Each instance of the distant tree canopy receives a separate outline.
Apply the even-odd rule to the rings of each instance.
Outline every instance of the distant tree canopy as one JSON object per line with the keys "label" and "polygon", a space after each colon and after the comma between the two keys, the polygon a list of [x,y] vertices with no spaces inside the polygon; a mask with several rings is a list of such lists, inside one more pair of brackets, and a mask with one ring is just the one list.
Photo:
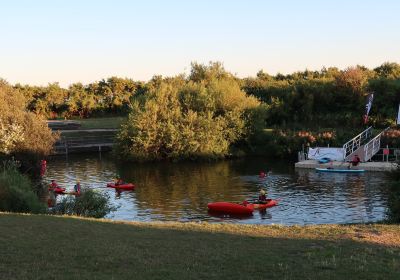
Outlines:
{"label": "distant tree canopy", "polygon": [[127,115],[130,111],[130,104],[138,96],[151,92],[162,83],[173,79],[175,83],[181,83],[179,87],[187,86],[188,81],[201,84],[213,79],[234,81],[239,84],[241,89],[249,95],[255,96],[267,107],[266,126],[272,126],[301,125],[326,127],[343,126],[360,126],[365,103],[365,99],[368,92],[375,91],[375,98],[372,108],[370,122],[375,125],[384,126],[393,123],[400,97],[400,64],[387,62],[372,70],[362,66],[349,67],[343,70],[334,67],[324,68],[318,71],[311,71],[307,70],[285,75],[281,74],[271,75],[260,70],[255,77],[241,79],[225,71],[219,63],[213,63],[216,67],[194,63],[188,76],[183,75],[173,78],[164,78],[160,76],[154,76],[149,82],[143,82],[113,77],[86,85],[76,83],[65,89],[54,83],[44,87],[40,87],[17,84],[13,87],[25,96],[28,109],[36,114],[49,118],[66,118],[78,117],[83,118],[106,115]]}
{"label": "distant tree canopy", "polygon": [[14,155],[19,153],[41,155],[47,155],[52,149],[56,136],[52,134],[45,121],[45,120],[31,112],[27,112],[25,97],[17,90],[16,90],[5,82],[0,80],[0,155]]}
{"label": "distant tree canopy", "polygon": [[86,85],[79,83],[72,84],[68,89],[63,89],[56,83],[50,84],[46,87],[41,87],[18,84],[14,86],[24,95],[28,102],[27,106],[29,110],[39,115],[49,118],[65,117],[70,118],[76,116],[82,118],[86,118],[94,115],[115,114],[127,114],[129,106],[129,101],[132,96],[141,89],[143,83],[134,81],[130,79],[124,79],[113,77]]}
{"label": "distant tree canopy", "polygon": [[187,158],[218,158],[228,155],[232,144],[245,138],[256,130],[264,127],[264,118],[262,106],[258,100],[242,91],[239,84],[233,75],[225,71],[220,64],[215,63],[208,66],[193,64],[190,76],[186,80],[181,76],[163,79],[159,77],[153,79],[148,85],[148,89],[141,94],[135,96],[132,102],[132,108],[127,121],[123,126],[118,137],[119,155],[137,160],[149,160]]}
{"label": "distant tree canopy", "polygon": [[400,65],[396,63],[385,63],[372,71],[362,66],[350,67],[341,71],[336,68],[324,68],[320,71],[310,71],[298,72],[288,75],[277,74],[276,76],[271,76],[260,71],[255,78],[247,78],[242,80],[242,88],[248,94],[256,96],[265,103],[268,108],[268,114],[266,120],[267,126],[279,126],[322,127],[335,127],[339,126],[358,127],[362,125],[361,118],[365,111],[366,97],[369,92],[374,92],[374,100],[370,116],[370,123],[377,126],[386,126],[394,123],[400,98],[400,77],[399,73]]}

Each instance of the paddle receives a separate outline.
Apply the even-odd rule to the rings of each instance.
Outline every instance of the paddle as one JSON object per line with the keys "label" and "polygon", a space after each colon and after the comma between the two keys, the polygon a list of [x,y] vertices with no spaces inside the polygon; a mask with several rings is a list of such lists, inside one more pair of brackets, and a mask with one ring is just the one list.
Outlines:
{"label": "paddle", "polygon": [[254,200],[245,200],[241,203],[239,203],[243,205],[252,204],[267,204],[273,200],[276,200],[274,201],[278,202],[282,201],[282,198],[273,199],[269,198],[264,202],[266,203],[263,203],[256,199]]}

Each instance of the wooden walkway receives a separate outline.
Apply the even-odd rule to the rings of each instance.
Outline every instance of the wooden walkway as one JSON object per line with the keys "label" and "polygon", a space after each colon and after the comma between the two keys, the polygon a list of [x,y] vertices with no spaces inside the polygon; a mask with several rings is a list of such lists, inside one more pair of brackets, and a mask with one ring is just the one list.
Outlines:
{"label": "wooden walkway", "polygon": [[78,135],[74,136],[74,133],[61,133],[61,140],[57,141],[54,147],[54,154],[67,154],[76,152],[95,151],[100,151],[111,150],[115,142],[116,130],[91,130],[83,132],[91,132],[83,135]]}

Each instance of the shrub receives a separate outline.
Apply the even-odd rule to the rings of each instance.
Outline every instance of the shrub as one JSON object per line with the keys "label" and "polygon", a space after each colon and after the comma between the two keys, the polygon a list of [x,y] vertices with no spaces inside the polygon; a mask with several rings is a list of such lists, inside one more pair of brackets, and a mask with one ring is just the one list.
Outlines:
{"label": "shrub", "polygon": [[[0,143],[0,153],[7,154],[23,153],[26,154],[36,154],[42,156],[49,154],[58,136],[57,134],[53,134],[47,126],[45,120],[32,113],[27,111],[24,97],[21,93],[14,89],[2,80],[0,80],[0,136],[4,135]],[[9,136],[13,134],[12,138],[5,136]]]}
{"label": "shrub", "polygon": [[118,136],[118,153],[126,158],[137,160],[149,160],[195,158],[219,158],[229,155],[233,144],[237,143],[264,126],[264,111],[266,110],[255,97],[248,96],[241,90],[237,81],[218,64],[203,66],[194,64],[189,80],[184,80],[180,77],[154,80],[145,94],[134,98],[128,120],[123,126]]}
{"label": "shrub", "polygon": [[11,167],[10,168],[2,167],[2,170],[0,172],[0,211],[20,212],[29,213],[44,213],[46,208],[44,204],[40,202],[37,196],[33,191],[33,188],[30,180],[25,176],[19,173],[15,168]]}
{"label": "shrub", "polygon": [[395,128],[391,128],[383,133],[381,142],[381,146],[389,145],[390,147],[394,147],[399,148],[400,146],[400,130]]}
{"label": "shrub", "polygon": [[109,196],[104,196],[90,189],[83,189],[80,196],[73,197],[71,196],[63,197],[62,199],[51,211],[52,214],[68,215],[72,215],[97,218],[102,218],[115,209],[115,208],[109,205]]}

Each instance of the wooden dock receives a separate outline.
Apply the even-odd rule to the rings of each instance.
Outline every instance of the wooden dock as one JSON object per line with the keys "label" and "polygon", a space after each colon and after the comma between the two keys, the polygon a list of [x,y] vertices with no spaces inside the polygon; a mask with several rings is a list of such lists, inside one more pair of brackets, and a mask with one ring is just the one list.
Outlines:
{"label": "wooden dock", "polygon": [[[305,160],[296,163],[295,168],[313,169],[318,168],[324,168],[331,167],[335,169],[347,169],[350,163],[346,162],[333,161],[329,163],[322,164],[315,160]],[[398,168],[398,164],[394,162],[365,162],[360,164],[357,166],[351,168],[354,169],[363,169],[367,171],[385,172],[390,171],[396,170]]]}
{"label": "wooden dock", "polygon": [[115,142],[117,130],[113,129],[95,129],[91,130],[78,130],[71,132],[61,131],[61,137],[54,146],[54,154],[67,154],[77,152],[102,151],[111,150]]}

